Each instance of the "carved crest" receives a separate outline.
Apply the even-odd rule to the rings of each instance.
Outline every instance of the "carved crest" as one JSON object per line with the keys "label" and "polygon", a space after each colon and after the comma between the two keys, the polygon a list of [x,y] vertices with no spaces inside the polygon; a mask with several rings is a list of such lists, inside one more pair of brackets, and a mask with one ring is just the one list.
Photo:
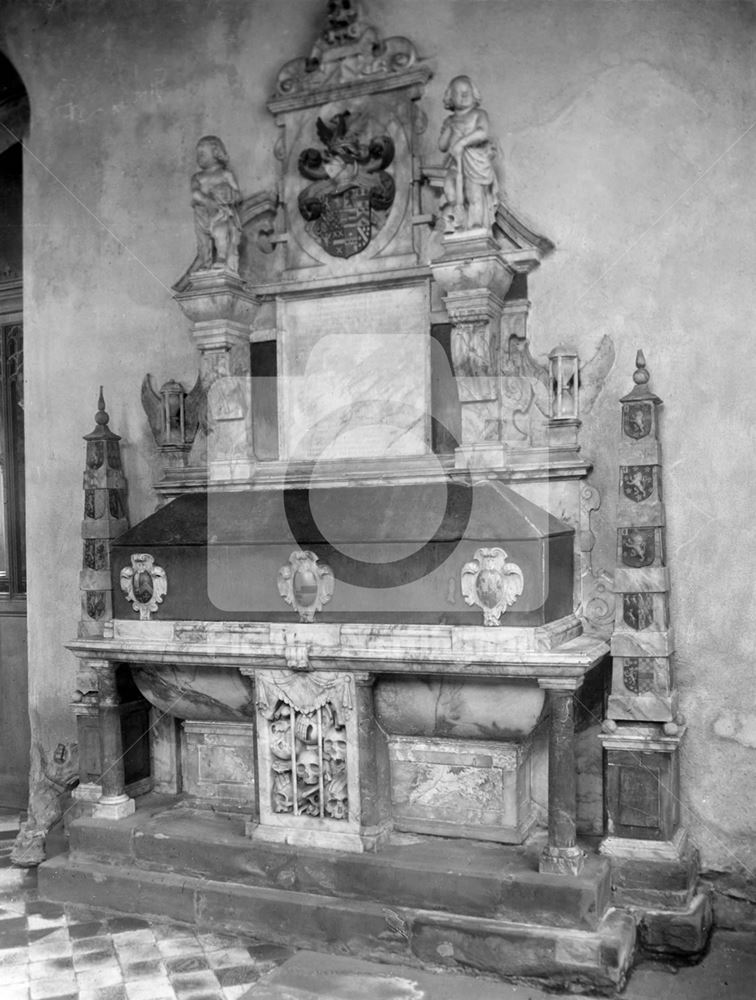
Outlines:
{"label": "carved crest", "polygon": [[347,258],[365,249],[374,233],[380,229],[394,200],[395,192],[394,178],[384,170],[394,159],[394,143],[388,135],[370,136],[370,124],[365,114],[352,117],[350,110],[344,110],[325,122],[318,117],[316,127],[318,136],[325,149],[306,148],[300,156],[298,165],[301,175],[313,182],[300,192],[298,199],[300,212],[306,223],[306,230],[331,256]]}
{"label": "carved crest", "polygon": [[635,568],[639,568],[651,565],[654,561],[656,555],[655,538],[655,529],[651,527],[631,527],[621,529],[621,557],[624,565]]}
{"label": "carved crest", "polygon": [[623,404],[623,430],[626,435],[635,439],[639,439],[648,435],[651,431],[653,418],[653,403],[643,401]]}
{"label": "carved crest", "polygon": [[134,610],[139,612],[140,620],[148,620],[162,602],[167,592],[167,579],[164,569],[156,565],[152,555],[144,553],[131,554],[131,566],[122,568],[120,575],[120,586],[127,600],[131,603]]}
{"label": "carved crest", "polygon": [[515,564],[507,561],[507,554],[502,548],[478,548],[473,559],[463,567],[461,575],[461,591],[467,605],[477,605],[483,610],[485,626],[497,626],[501,616],[516,600],[523,592],[524,580],[521,569]]}
{"label": "carved crest", "polygon": [[644,501],[652,494],[654,485],[653,466],[630,466],[622,468],[622,490],[625,496],[630,500],[637,503]]}
{"label": "carved crest", "polygon": [[629,593],[623,595],[623,620],[632,629],[641,631],[649,627],[654,622],[653,595],[649,593]]}
{"label": "carved crest", "polygon": [[313,552],[297,550],[290,555],[288,564],[280,569],[278,575],[278,590],[283,599],[298,612],[302,621],[309,622],[314,621],[315,616],[332,597],[334,590],[334,574],[326,564],[319,565],[317,556]]}

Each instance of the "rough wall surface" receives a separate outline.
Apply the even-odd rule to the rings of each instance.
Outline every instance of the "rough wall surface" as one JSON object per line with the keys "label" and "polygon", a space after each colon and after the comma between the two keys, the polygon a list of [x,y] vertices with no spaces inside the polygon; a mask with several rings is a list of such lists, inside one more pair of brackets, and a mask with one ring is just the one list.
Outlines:
{"label": "rough wall surface", "polygon": [[[409,35],[436,69],[426,93],[428,153],[436,144],[446,83],[456,73],[472,73],[500,140],[504,190],[510,203],[556,243],[557,251],[531,281],[533,352],[543,355],[557,342],[570,342],[588,359],[606,332],[617,344],[617,363],[584,429],[584,452],[595,460],[594,482],[604,491],[596,562],[611,570],[619,397],[629,389],[635,350],[644,347],[655,391],[664,399],[663,439],[678,682],[689,727],[682,758],[683,815],[710,868],[756,864],[756,711],[753,672],[756,536],[751,526],[755,433],[750,411],[754,371],[748,338],[756,304],[756,192],[752,171],[756,142],[756,4],[709,0],[553,3],[549,0],[373,0],[370,17],[388,34]],[[196,139],[209,131],[224,137],[244,193],[271,186],[276,129],[264,106],[282,62],[308,52],[326,5],[311,0],[140,1],[4,0],[0,47],[15,64],[31,97],[31,126],[25,163],[24,261],[27,352],[27,476],[29,556],[29,681],[34,735],[56,742],[74,734],[69,704],[76,664],[62,645],[77,629],[83,435],[91,429],[99,384],[103,384],[113,429],[122,435],[132,524],[152,510],[153,447],[138,398],[144,371],[193,383],[196,366],[187,328],[168,290],[194,256],[188,185]]]}

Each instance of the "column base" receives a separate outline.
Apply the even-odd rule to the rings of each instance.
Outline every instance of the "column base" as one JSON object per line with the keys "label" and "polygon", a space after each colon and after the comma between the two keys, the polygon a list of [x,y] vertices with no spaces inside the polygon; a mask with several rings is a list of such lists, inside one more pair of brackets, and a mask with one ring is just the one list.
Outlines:
{"label": "column base", "polygon": [[539,872],[543,874],[560,874],[577,876],[582,872],[587,854],[578,846],[564,848],[546,847],[539,858]]}
{"label": "column base", "polygon": [[72,790],[72,799],[76,801],[91,802],[95,803],[99,802],[102,797],[102,789],[100,784],[95,782],[81,783]]}
{"label": "column base", "polygon": [[131,815],[135,812],[136,801],[125,794],[117,796],[102,796],[95,805],[93,817],[98,818],[118,820]]}

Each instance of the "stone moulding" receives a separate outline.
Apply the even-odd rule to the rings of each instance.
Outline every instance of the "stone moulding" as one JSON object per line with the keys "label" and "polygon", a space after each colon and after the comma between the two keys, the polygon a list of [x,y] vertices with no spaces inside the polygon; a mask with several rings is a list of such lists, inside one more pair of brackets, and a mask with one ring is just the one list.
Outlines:
{"label": "stone moulding", "polygon": [[551,678],[574,690],[579,686],[586,670],[605,655],[608,646],[597,638],[581,635],[580,622],[572,615],[551,624],[530,629],[504,627],[461,626],[241,623],[118,620],[107,624],[104,639],[77,639],[66,646],[81,658],[109,659],[116,662],[209,664],[218,669],[288,669],[287,648],[294,641],[307,646],[310,663],[331,665],[329,669],[350,670],[369,663],[370,672],[458,674],[463,667],[465,676],[538,679],[548,686]]}

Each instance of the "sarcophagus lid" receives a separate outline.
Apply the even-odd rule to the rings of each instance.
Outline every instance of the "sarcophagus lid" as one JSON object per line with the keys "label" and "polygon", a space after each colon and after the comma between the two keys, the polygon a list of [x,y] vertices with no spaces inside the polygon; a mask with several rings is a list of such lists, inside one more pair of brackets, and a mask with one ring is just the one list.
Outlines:
{"label": "sarcophagus lid", "polygon": [[134,618],[133,604],[122,592],[122,571],[128,578],[133,556],[147,554],[165,575],[165,592],[154,617],[171,620],[200,620],[436,623],[478,625],[537,626],[573,613],[573,529],[501,483],[470,483],[452,479],[428,484],[333,487],[273,491],[261,489],[184,494],[116,539],[111,547],[116,618]]}

